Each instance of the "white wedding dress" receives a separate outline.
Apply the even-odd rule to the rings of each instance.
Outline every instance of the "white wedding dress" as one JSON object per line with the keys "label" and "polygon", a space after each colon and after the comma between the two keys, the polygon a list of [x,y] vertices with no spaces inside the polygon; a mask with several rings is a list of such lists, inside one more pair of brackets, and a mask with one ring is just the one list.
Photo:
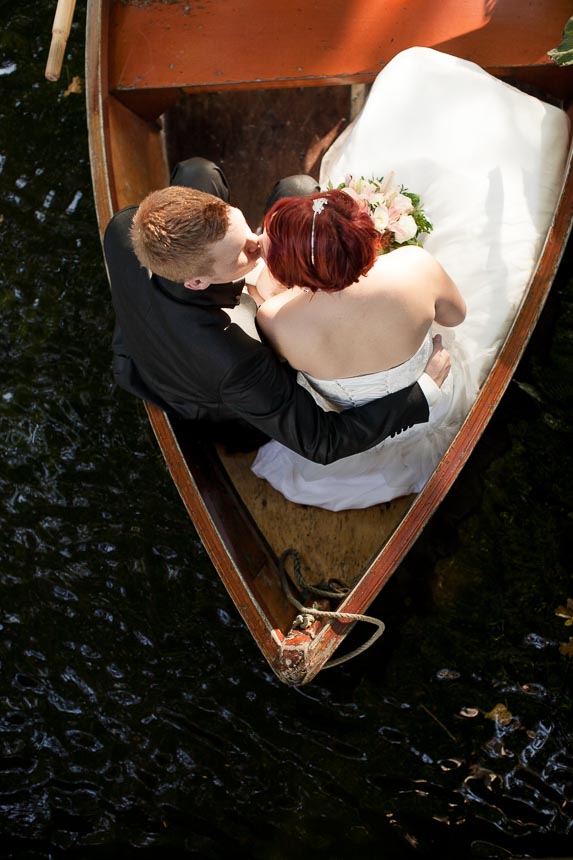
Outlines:
{"label": "white wedding dress", "polygon": [[322,188],[330,180],[335,186],[348,175],[380,178],[392,170],[398,183],[419,194],[434,229],[423,245],[441,263],[461,291],[467,303],[467,319],[454,330],[435,325],[418,351],[405,363],[390,370],[358,377],[324,381],[299,374],[299,383],[305,385],[324,409],[338,409],[361,404],[409,385],[421,375],[431,350],[431,334],[439,332],[452,357],[452,370],[439,403],[432,409],[429,423],[414,426],[370,450],[326,466],[313,464],[273,440],[259,450],[252,469],[291,501],[336,510],[365,507],[420,490],[459,429],[500,348],[534,272],[561,190],[569,142],[569,125],[566,113],[496,79],[472,63],[427,48],[411,48],[397,55],[378,76],[361,113],[323,157],[320,180]]}
{"label": "white wedding dress", "polygon": [[[464,363],[458,351],[454,371],[446,381],[440,401],[432,411],[430,423],[412,426],[395,437],[387,439],[372,449],[325,466],[311,462],[277,442],[269,442],[260,449],[253,465],[254,474],[265,479],[291,501],[333,510],[366,507],[420,490],[455,434],[468,404],[464,396],[465,384],[460,371]],[[299,373],[299,383],[305,385],[323,408],[338,410],[359,405],[411,385],[422,373],[432,350],[432,332],[428,334],[414,356],[404,363],[389,370],[355,377],[333,380],[321,380]]]}

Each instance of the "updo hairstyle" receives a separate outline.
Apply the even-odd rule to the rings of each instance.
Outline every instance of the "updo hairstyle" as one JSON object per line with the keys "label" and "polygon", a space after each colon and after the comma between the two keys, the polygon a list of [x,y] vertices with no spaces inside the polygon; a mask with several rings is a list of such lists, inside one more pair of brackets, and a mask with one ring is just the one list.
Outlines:
{"label": "updo hairstyle", "polygon": [[[376,259],[381,237],[368,213],[349,195],[340,190],[329,190],[302,197],[286,198],[277,201],[265,216],[264,227],[270,240],[267,255],[267,265],[274,278],[287,287],[298,286],[307,288],[314,292],[321,290],[333,292],[341,290],[355,282],[371,268]],[[321,212],[314,214],[313,201],[321,198],[327,201]],[[314,219],[314,249],[312,240]]]}

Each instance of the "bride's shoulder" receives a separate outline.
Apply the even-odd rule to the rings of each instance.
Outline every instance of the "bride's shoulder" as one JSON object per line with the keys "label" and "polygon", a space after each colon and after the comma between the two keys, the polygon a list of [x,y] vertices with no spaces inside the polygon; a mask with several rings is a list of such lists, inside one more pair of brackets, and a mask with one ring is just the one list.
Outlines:
{"label": "bride's shoulder", "polygon": [[296,287],[290,289],[286,289],[266,300],[259,306],[257,313],[257,322],[265,328],[271,328],[281,324],[286,315],[285,311],[292,301],[303,291]]}
{"label": "bride's shoulder", "polygon": [[397,285],[408,283],[415,284],[419,278],[426,280],[434,278],[438,273],[442,271],[439,263],[430,253],[420,246],[414,245],[408,245],[396,249],[379,257],[373,270],[389,285],[393,283]]}
{"label": "bride's shoulder", "polygon": [[383,266],[387,268],[394,267],[431,265],[434,259],[424,248],[418,245],[405,245],[380,256],[377,261],[377,265]]}
{"label": "bride's shoulder", "polygon": [[287,290],[268,299],[259,307],[256,318],[259,328],[278,355],[289,360],[290,351],[296,345],[297,333],[300,327],[298,302],[293,301],[304,292],[300,288],[295,287]]}

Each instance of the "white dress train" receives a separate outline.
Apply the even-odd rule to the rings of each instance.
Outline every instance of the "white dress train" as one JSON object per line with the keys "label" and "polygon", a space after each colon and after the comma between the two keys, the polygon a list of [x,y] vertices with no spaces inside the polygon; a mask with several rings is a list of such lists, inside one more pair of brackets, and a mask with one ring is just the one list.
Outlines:
{"label": "white dress train", "polygon": [[252,469],[292,501],[336,510],[367,507],[421,489],[458,430],[490,368],[525,293],[549,228],[562,185],[569,139],[567,114],[494,78],[474,64],[427,48],[411,48],[397,55],[378,76],[361,113],[323,157],[320,179],[323,188],[330,180],[335,186],[348,175],[380,178],[392,170],[398,183],[419,194],[434,229],[423,244],[447,270],[467,302],[467,319],[454,330],[434,326],[415,356],[392,370],[353,378],[324,381],[298,375],[324,409],[338,409],[357,405],[408,385],[418,378],[431,351],[431,335],[439,331],[452,356],[452,371],[440,402],[432,410],[429,424],[417,425],[363,453],[326,466],[314,464],[273,441],[260,448]]}

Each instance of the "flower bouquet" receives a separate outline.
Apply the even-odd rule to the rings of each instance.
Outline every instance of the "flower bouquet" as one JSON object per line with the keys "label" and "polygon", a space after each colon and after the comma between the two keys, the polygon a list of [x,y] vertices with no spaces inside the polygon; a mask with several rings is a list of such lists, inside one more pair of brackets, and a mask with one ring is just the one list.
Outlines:
{"label": "flower bouquet", "polygon": [[[420,245],[419,236],[423,233],[431,233],[433,226],[424,213],[419,196],[409,191],[402,186],[398,188],[394,183],[394,173],[392,172],[385,177],[378,179],[355,178],[349,174],[337,187],[350,195],[368,210],[376,227],[382,235],[382,245],[379,253],[384,253],[405,245]],[[328,190],[335,188],[329,181]]]}

